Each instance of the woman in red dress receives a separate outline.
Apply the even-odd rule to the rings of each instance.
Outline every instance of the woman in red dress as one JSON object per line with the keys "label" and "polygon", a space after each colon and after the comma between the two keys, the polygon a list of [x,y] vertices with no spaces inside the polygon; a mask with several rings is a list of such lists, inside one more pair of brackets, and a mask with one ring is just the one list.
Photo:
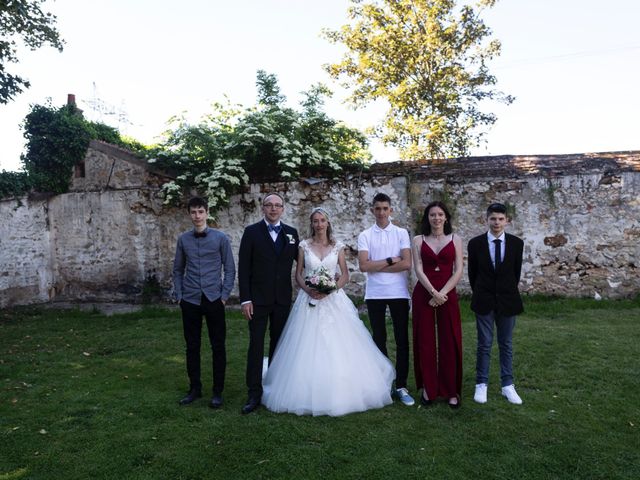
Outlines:
{"label": "woman in red dress", "polygon": [[447,398],[450,408],[458,408],[460,404],[462,369],[461,321],[458,300],[455,288],[462,275],[463,265],[462,242],[459,236],[452,233],[451,216],[445,204],[436,200],[426,207],[422,221],[422,234],[413,238],[414,269],[418,281],[412,294],[413,322],[414,364],[417,388],[422,388],[421,404],[425,406],[430,405],[436,398]]}

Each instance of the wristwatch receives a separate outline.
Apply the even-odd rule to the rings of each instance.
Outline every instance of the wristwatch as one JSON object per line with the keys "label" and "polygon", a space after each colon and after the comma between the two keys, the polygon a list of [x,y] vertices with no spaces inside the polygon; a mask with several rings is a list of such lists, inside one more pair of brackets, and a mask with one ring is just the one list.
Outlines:
{"label": "wristwatch", "polygon": [[386,261],[389,266],[393,265],[393,261],[391,257],[388,257],[387,256]]}

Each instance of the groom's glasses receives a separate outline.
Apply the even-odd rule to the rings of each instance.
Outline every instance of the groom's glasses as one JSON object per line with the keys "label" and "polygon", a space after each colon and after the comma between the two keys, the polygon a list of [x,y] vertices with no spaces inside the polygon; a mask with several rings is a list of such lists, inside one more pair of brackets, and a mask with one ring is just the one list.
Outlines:
{"label": "groom's glasses", "polygon": [[268,209],[274,208],[278,209],[283,208],[283,204],[279,204],[265,203],[267,204],[263,204],[263,208],[264,207]]}

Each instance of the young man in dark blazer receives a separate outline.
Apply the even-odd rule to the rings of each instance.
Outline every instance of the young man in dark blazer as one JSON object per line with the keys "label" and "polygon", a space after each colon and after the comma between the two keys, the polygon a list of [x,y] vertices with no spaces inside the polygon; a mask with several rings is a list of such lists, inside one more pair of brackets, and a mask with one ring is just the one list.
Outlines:
{"label": "young man in dark blazer", "polygon": [[271,359],[289,314],[292,296],[291,274],[293,261],[297,258],[299,238],[296,229],[279,221],[285,208],[283,196],[273,193],[264,198],[262,209],[264,218],[258,222],[245,228],[241,241],[239,252],[239,288],[243,314],[248,321],[250,336],[247,364],[246,378],[248,390],[248,399],[242,410],[243,414],[251,413],[260,406],[262,394],[262,370],[264,350],[264,340],[268,324],[270,333],[269,360]]}
{"label": "young man in dark blazer", "polygon": [[476,381],[474,400],[479,403],[486,403],[487,399],[488,378],[493,335],[493,326],[495,322],[498,338],[502,393],[510,403],[521,404],[522,400],[515,390],[512,366],[512,336],[517,315],[524,311],[518,287],[521,274],[523,251],[523,241],[518,237],[505,233],[504,229],[509,221],[505,205],[495,202],[487,208],[487,220],[489,231],[470,240],[468,247],[468,272],[472,295],[471,309],[476,313],[477,337]]}

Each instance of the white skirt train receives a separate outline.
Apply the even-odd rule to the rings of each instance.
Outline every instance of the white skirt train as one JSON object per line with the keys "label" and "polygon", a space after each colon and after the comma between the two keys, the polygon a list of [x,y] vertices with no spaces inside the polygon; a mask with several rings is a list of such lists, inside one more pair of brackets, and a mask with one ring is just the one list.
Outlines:
{"label": "white skirt train", "polygon": [[332,293],[314,306],[309,305],[310,297],[301,289],[293,306],[270,365],[264,378],[262,403],[271,411],[294,413],[300,415],[323,415],[338,416],[382,407],[392,402],[390,394],[395,372],[391,362],[378,350],[369,332],[360,319],[352,302],[342,290]]}

